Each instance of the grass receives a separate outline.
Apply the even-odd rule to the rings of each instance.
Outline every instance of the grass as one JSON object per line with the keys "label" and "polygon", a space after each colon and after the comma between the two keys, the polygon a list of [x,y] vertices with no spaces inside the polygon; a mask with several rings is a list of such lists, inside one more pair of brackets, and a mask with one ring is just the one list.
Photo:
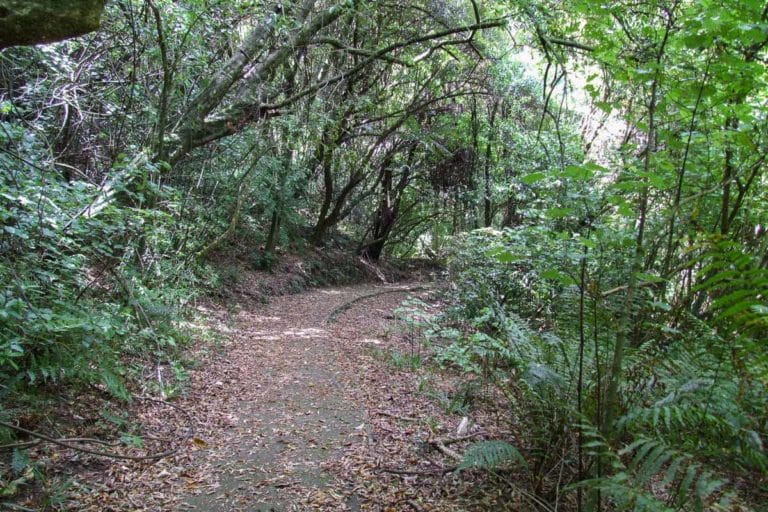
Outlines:
{"label": "grass", "polygon": [[399,369],[405,369],[413,371],[419,369],[422,365],[422,360],[420,356],[416,354],[403,353],[396,350],[389,350],[389,361],[392,366]]}

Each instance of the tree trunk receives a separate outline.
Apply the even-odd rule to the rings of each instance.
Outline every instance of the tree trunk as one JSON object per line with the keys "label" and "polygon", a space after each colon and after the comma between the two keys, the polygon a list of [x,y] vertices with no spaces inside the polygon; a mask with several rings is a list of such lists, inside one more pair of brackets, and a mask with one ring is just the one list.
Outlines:
{"label": "tree trunk", "polygon": [[499,104],[499,100],[495,100],[492,107],[489,119],[489,131],[488,140],[486,146],[484,166],[484,227],[491,227],[493,219],[492,198],[491,166],[492,148],[495,137],[495,118]]}
{"label": "tree trunk", "polygon": [[[726,147],[724,167],[722,181],[721,180],[722,187],[720,220],[720,232],[723,236],[727,236],[730,228],[730,223],[731,183],[734,176],[733,149],[729,140]],[[727,134],[732,134],[738,127],[738,119],[734,117],[727,120],[725,124],[724,129]]]}
{"label": "tree trunk", "polygon": [[333,149],[332,145],[330,130],[327,130],[322,137],[318,151],[318,155],[323,176],[324,193],[323,200],[313,232],[312,239],[313,244],[317,246],[321,244],[328,227],[327,222],[328,213],[332,204],[334,192],[334,184],[332,162]]}
{"label": "tree trunk", "polygon": [[100,25],[100,20],[105,4],[104,0],[0,0],[0,49],[17,45],[31,45],[43,43],[50,43],[82,35],[97,30]]}
{"label": "tree trunk", "polygon": [[[643,258],[645,227],[647,216],[649,196],[649,187],[646,177],[638,207],[638,215],[634,254],[628,279],[623,312],[616,334],[616,338],[605,405],[605,417],[601,429],[606,437],[611,438],[615,437],[614,424],[620,408],[620,400],[619,391],[623,376],[624,351],[630,336],[638,274],[643,270]],[[643,170],[645,175],[650,174],[653,156],[656,151],[656,111],[658,99],[658,89],[661,76],[662,62],[668,40],[674,21],[674,12],[668,11],[664,35],[657,52],[655,61],[656,71],[652,82],[648,107],[648,118],[647,141]],[[676,2],[672,9],[676,7]]]}
{"label": "tree trunk", "polygon": [[[277,26],[277,15],[271,14],[250,32],[241,46],[236,49],[232,57],[211,80],[210,85],[194,98],[187,112],[177,124],[176,135],[180,142],[168,158],[171,163],[176,163],[186,156],[191,150],[239,131],[247,124],[268,117],[269,113],[262,110],[264,84],[275,69],[285,63],[296,50],[308,44],[314,36],[324,28],[330,25],[347,11],[341,3],[311,16],[308,9],[303,9],[302,26],[273,51],[269,53],[248,72],[248,82],[236,91],[231,91],[242,78],[244,70],[251,64],[267,40],[273,35]],[[220,109],[224,98],[234,92],[234,100],[224,109]],[[214,119],[206,119],[217,108],[222,112]]]}
{"label": "tree trunk", "polygon": [[517,212],[517,199],[511,198],[507,200],[505,208],[504,215],[502,222],[502,227],[514,227],[520,224],[520,217]]}
{"label": "tree trunk", "polygon": [[382,193],[379,206],[375,214],[372,230],[372,240],[363,246],[359,254],[368,260],[375,261],[379,259],[397,219],[403,194],[410,180],[410,167],[414,154],[415,146],[411,145],[408,153],[407,162],[397,186],[393,188],[393,172],[387,160],[383,165],[381,184]]}
{"label": "tree trunk", "polygon": [[270,228],[267,239],[265,245],[264,252],[268,254],[273,253],[277,243],[280,227],[281,221],[280,208],[276,206],[273,212],[271,217]]}
{"label": "tree trunk", "polygon": [[[321,213],[315,226],[312,237],[312,242],[317,246],[322,245],[329,229],[338,223],[341,219],[341,213],[348,196],[356,188],[359,183],[363,181],[364,175],[358,172],[354,172],[349,178],[348,182],[339,193],[334,202],[332,196],[326,189],[326,195],[324,203],[324,209],[321,209]],[[334,207],[330,210],[330,204]]]}

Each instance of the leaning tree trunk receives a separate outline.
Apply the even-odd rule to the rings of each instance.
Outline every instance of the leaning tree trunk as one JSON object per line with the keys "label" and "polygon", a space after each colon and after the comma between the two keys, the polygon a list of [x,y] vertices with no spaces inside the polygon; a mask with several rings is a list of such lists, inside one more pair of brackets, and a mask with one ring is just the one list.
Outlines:
{"label": "leaning tree trunk", "polygon": [[376,212],[372,228],[372,240],[365,244],[360,251],[360,255],[368,260],[375,261],[380,258],[385,245],[396,222],[403,194],[410,180],[410,171],[416,145],[411,145],[407,158],[407,164],[403,167],[403,172],[397,185],[393,188],[393,172],[389,165],[389,158],[383,165],[381,169],[382,174],[381,181],[382,192],[379,206]]}

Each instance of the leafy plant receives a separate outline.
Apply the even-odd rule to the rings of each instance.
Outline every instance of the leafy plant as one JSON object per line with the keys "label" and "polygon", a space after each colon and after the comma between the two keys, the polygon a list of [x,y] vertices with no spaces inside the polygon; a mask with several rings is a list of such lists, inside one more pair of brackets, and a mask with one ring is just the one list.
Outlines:
{"label": "leafy plant", "polygon": [[460,471],[466,469],[477,468],[491,471],[512,464],[527,468],[527,464],[521,453],[513,446],[507,442],[490,440],[473,443],[464,452],[460,463],[457,469]]}

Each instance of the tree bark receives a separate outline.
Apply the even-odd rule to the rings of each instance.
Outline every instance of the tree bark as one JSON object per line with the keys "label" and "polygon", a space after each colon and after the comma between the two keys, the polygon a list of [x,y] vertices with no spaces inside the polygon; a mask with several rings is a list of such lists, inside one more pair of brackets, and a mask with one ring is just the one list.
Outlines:
{"label": "tree bark", "polygon": [[209,85],[191,103],[190,107],[180,121],[177,133],[180,143],[170,157],[172,163],[179,161],[192,149],[237,132],[246,124],[268,116],[268,112],[262,111],[262,86],[267,80],[272,72],[285,62],[297,49],[309,43],[314,36],[324,28],[330,25],[346,12],[342,4],[335,5],[313,17],[278,47],[267,55],[260,63],[248,72],[247,83],[243,85],[232,103],[213,119],[209,119],[210,114],[221,105],[225,97],[243,77],[244,70],[253,60],[267,38],[274,33],[277,25],[277,17],[272,13],[251,31],[242,45],[236,49],[232,58],[225,64]]}
{"label": "tree bark", "polygon": [[100,20],[104,7],[104,0],[0,0],[0,49],[17,45],[30,45],[54,42],[82,35],[97,30],[100,25]]}
{"label": "tree bark", "polygon": [[486,147],[484,165],[484,227],[491,227],[493,219],[492,190],[491,171],[491,166],[492,148],[495,137],[495,119],[499,104],[499,100],[495,100],[491,109],[489,120],[489,133]]}
{"label": "tree bark", "polygon": [[264,252],[267,254],[273,253],[277,243],[280,227],[281,221],[280,208],[276,206],[272,213],[269,232],[265,245]]}
{"label": "tree bark", "polygon": [[376,261],[380,258],[390,234],[397,220],[403,194],[410,181],[410,168],[416,146],[411,145],[408,152],[407,161],[397,185],[393,188],[393,172],[388,161],[384,162],[382,168],[381,189],[381,196],[379,206],[375,214],[371,232],[372,240],[366,243],[360,251],[360,255],[369,260]]}

